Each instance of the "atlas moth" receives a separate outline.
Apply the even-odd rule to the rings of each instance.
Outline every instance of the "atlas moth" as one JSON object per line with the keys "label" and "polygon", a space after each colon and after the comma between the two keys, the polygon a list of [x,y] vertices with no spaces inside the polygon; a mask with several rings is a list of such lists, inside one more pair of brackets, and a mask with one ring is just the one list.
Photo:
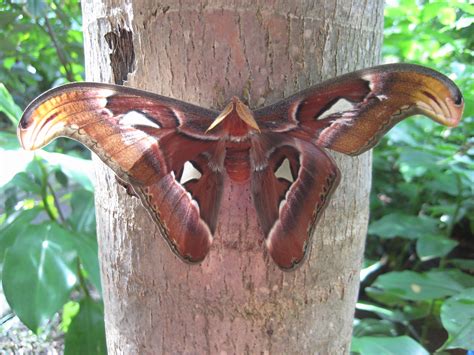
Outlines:
{"label": "atlas moth", "polygon": [[138,196],[175,254],[187,262],[194,263],[202,261],[210,250],[219,221],[220,207],[224,186],[246,184],[257,214],[267,251],[277,265],[284,270],[290,270],[301,264],[309,250],[313,231],[340,179],[340,171],[326,149],[354,156],[363,153],[374,146],[389,129],[408,116],[422,114],[444,125],[456,126],[461,118],[464,104],[461,92],[449,78],[431,69],[410,64],[389,64],[361,70],[326,81],[269,106],[252,110],[236,96],[219,112],[155,94],[122,86],[96,83],[74,83],[55,88],[39,96],[26,108],[18,128],[18,136],[23,148],[30,150],[40,148],[59,136],[66,136],[79,141],[100,157],[113,171],[130,192]]}

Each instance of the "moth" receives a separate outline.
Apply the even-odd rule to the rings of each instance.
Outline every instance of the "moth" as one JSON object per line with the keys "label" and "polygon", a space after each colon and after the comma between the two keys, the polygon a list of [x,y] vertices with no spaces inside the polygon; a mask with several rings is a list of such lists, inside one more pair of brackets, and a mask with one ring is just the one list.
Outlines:
{"label": "moth", "polygon": [[219,221],[220,207],[224,184],[245,184],[250,192],[268,253],[281,270],[290,270],[301,264],[309,250],[313,231],[340,179],[340,171],[326,149],[353,156],[361,154],[373,147],[389,129],[406,117],[421,113],[446,126],[456,126],[462,116],[463,100],[461,92],[449,78],[428,68],[406,64],[390,64],[357,71],[316,85],[272,105],[254,110],[234,96],[221,113],[148,92],[121,86],[96,83],[72,83],[48,91],[38,97],[26,109],[18,126],[18,137],[24,149],[33,150],[42,147],[58,136],[65,136],[79,141],[102,159],[134,195],[138,196],[173,251],[186,262],[196,263],[202,261],[210,250]]}

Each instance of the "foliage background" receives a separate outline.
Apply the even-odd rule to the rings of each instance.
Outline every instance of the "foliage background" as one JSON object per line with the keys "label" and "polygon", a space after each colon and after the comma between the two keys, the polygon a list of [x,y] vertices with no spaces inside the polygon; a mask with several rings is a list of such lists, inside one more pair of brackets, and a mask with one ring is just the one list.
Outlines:
{"label": "foliage background", "polygon": [[[356,314],[352,351],[360,353],[423,354],[451,349],[474,349],[474,262],[473,258],[474,204],[474,138],[474,65],[474,6],[467,1],[431,1],[393,0],[386,3],[384,62],[406,61],[426,65],[449,75],[462,88],[466,103],[464,119],[459,127],[450,130],[426,119],[414,118],[397,125],[374,151],[374,180],[371,198],[371,217],[364,269],[361,273],[361,288]],[[34,154],[20,151],[16,139],[15,128],[22,111],[30,100],[50,88],[69,81],[83,80],[83,59],[80,8],[77,0],[8,0],[0,4],[0,259],[3,290],[11,310],[2,316],[0,328],[6,332],[11,319],[16,316],[30,329],[44,338],[64,333],[65,353],[105,353],[104,329],[97,250],[89,153],[73,141],[59,139],[45,149]]]}

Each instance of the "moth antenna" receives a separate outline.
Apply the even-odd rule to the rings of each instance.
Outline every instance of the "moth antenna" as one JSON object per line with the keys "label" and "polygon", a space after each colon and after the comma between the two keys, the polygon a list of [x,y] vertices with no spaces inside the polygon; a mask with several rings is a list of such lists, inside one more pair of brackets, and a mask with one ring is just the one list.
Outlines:
{"label": "moth antenna", "polygon": [[224,109],[214,120],[210,126],[209,126],[205,132],[206,133],[207,133],[214,128],[224,120],[232,111],[234,107],[234,103],[232,100]]}

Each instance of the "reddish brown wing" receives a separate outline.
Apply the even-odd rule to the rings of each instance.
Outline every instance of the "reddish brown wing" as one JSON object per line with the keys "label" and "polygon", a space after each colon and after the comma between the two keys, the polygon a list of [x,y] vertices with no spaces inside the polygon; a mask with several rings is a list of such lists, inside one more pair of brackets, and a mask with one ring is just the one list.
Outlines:
{"label": "reddish brown wing", "polygon": [[290,132],[295,136],[312,142],[319,146],[350,155],[358,155],[373,147],[388,130],[404,118],[417,114],[423,114],[442,124],[449,126],[457,125],[461,117],[464,105],[461,92],[449,78],[435,71],[421,66],[406,64],[388,64],[351,73],[322,83],[297,94],[276,104],[256,111],[255,116],[263,132]]}
{"label": "reddish brown wing", "polygon": [[[259,151],[267,152],[268,161],[256,159],[256,168],[252,178],[253,197],[270,255],[281,268],[290,269],[300,264],[306,254],[312,232],[329,198],[339,181],[339,172],[332,159],[318,147],[328,148],[350,155],[358,155],[373,147],[390,128],[404,118],[416,114],[423,114],[442,124],[453,126],[459,122],[463,108],[462,95],[453,82],[443,75],[427,68],[413,65],[398,64],[379,66],[345,75],[310,88],[276,104],[256,111],[255,116],[262,132],[257,145]],[[286,162],[287,173],[282,169]]]}
{"label": "reddish brown wing", "polygon": [[[222,174],[213,168],[212,159],[216,156],[217,142],[220,137],[213,133],[203,134],[218,113],[174,100],[142,91],[113,85],[91,83],[67,84],[47,92],[36,99],[25,111],[18,128],[18,135],[24,148],[35,149],[42,147],[58,136],[65,136],[78,140],[99,156],[117,175],[120,179],[131,185],[153,218],[158,224],[171,247],[181,257],[193,263],[202,260],[208,252],[214,233],[222,186]],[[207,203],[207,196],[212,196],[212,204]]]}
{"label": "reddish brown wing", "polygon": [[265,242],[270,255],[277,265],[284,270],[290,270],[298,266],[304,259],[311,245],[310,241],[314,227],[321,216],[332,193],[339,183],[339,170],[329,155],[311,143],[279,134],[263,134],[255,144],[259,145],[259,150],[271,152],[266,164],[260,165],[252,175],[252,189],[253,199],[263,232],[265,236]]}

